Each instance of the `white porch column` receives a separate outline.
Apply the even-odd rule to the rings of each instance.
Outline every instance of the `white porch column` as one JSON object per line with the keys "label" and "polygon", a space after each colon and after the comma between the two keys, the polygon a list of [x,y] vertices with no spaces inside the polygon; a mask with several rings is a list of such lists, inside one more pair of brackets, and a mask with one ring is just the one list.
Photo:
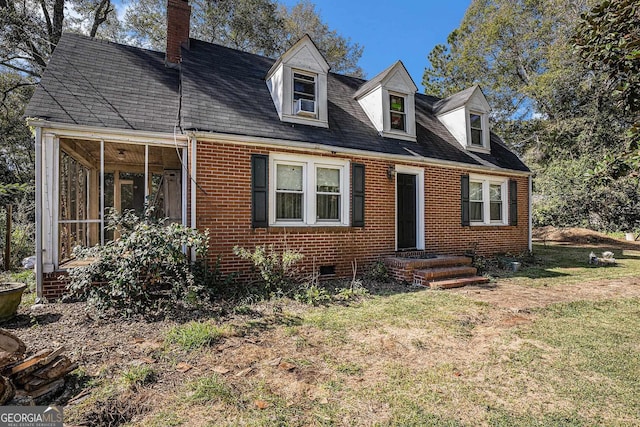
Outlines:
{"label": "white porch column", "polygon": [[45,133],[42,138],[41,183],[41,201],[42,205],[41,214],[41,235],[42,273],[50,273],[54,271],[57,265],[57,246],[56,248],[58,225],[57,217],[58,207],[58,192],[57,188],[58,178],[59,140],[55,135],[49,133]]}
{"label": "white porch column", "polygon": [[43,191],[42,178],[43,174],[42,161],[43,154],[42,131],[41,127],[36,127],[35,130],[35,216],[35,249],[36,261],[35,266],[36,288],[36,303],[41,302],[43,295],[43,256],[42,223],[43,217],[42,213],[43,199]]}

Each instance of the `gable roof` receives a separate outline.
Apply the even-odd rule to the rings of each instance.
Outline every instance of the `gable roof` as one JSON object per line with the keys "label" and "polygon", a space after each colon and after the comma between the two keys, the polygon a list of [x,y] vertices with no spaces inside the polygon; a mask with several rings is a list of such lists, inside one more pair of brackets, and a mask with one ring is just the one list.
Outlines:
{"label": "gable roof", "polygon": [[471,87],[463,90],[443,99],[441,99],[434,103],[433,108],[433,112],[437,114],[441,114],[455,109],[460,107],[466,104],[473,96],[477,90],[481,90],[480,85],[475,85]]}
{"label": "gable roof", "polygon": [[385,79],[390,75],[393,70],[397,69],[401,69],[408,78],[412,87],[413,92],[417,91],[417,87],[415,85],[402,61],[399,60],[387,68],[370,80],[365,83],[358,89],[354,95],[354,98],[359,98],[377,87],[382,84]]}
{"label": "gable roof", "polygon": [[[491,140],[492,152],[482,156],[466,152],[433,113],[432,109],[438,98],[416,93],[416,142],[380,137],[354,96],[367,81],[333,73],[328,73],[328,105],[329,129],[289,123],[280,121],[264,79],[275,60],[193,39],[182,53],[181,76],[178,71],[164,66],[164,54],[71,34],[64,34],[27,109],[26,115],[56,122],[93,126],[163,132],[173,132],[177,116],[183,131],[195,131],[268,138],[361,150],[382,154],[411,155],[472,165],[481,165],[524,171],[529,169],[493,134]],[[178,87],[181,81],[181,97]]]}
{"label": "gable roof", "polygon": [[59,42],[40,82],[26,109],[25,115],[63,123],[112,128],[164,132],[173,132],[179,109],[179,71],[165,67],[163,53],[122,45],[65,32]]}

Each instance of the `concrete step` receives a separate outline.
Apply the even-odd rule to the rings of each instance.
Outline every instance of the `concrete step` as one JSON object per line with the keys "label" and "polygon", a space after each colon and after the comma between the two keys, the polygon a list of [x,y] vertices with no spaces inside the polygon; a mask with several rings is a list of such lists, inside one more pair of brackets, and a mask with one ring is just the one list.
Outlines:
{"label": "concrete step", "polygon": [[447,289],[466,286],[467,285],[485,283],[490,282],[489,278],[484,277],[480,276],[473,276],[469,277],[462,277],[450,279],[443,280],[439,280],[428,282],[429,287],[432,289]]}
{"label": "concrete step", "polygon": [[414,271],[414,275],[420,276],[423,280],[430,281],[449,278],[453,278],[467,276],[475,276],[477,273],[477,268],[467,265],[462,266],[442,267],[436,268],[422,269]]}

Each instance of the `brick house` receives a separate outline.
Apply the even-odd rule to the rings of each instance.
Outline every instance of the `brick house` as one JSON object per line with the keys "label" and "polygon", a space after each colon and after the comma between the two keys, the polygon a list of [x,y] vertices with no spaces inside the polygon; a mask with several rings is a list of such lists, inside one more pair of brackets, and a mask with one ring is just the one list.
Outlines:
{"label": "brick house", "polygon": [[276,60],[188,38],[190,9],[185,0],[169,0],[167,54],[64,33],[27,109],[30,124],[36,129],[36,227],[38,296],[56,297],[64,290],[57,278],[68,266],[74,245],[97,245],[112,237],[104,228],[104,213],[107,208],[141,209],[146,200],[173,221],[211,231],[210,257],[221,256],[223,271],[246,270],[247,264],[231,254],[235,245],[250,247],[264,244],[299,249],[304,255],[305,269],[317,268],[324,275],[349,276],[354,258],[361,267],[387,256],[406,254],[460,255],[471,248],[481,254],[520,252],[531,248],[530,171],[490,129],[489,106],[479,87],[473,87],[444,99],[421,94],[400,61],[368,81],[333,73],[311,39],[307,35]]}

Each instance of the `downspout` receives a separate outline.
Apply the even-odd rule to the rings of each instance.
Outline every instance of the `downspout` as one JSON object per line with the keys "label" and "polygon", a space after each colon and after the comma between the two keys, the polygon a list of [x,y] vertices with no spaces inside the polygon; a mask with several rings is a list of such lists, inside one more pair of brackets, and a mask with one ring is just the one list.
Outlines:
{"label": "downspout", "polygon": [[528,244],[529,252],[532,252],[532,196],[532,175],[529,175],[528,180],[528,205],[529,209],[528,216]]}
{"label": "downspout", "polygon": [[35,127],[35,152],[36,156],[35,161],[35,251],[36,261],[35,265],[36,287],[36,303],[41,303],[43,300],[43,272],[42,239],[42,131],[41,127]]}

